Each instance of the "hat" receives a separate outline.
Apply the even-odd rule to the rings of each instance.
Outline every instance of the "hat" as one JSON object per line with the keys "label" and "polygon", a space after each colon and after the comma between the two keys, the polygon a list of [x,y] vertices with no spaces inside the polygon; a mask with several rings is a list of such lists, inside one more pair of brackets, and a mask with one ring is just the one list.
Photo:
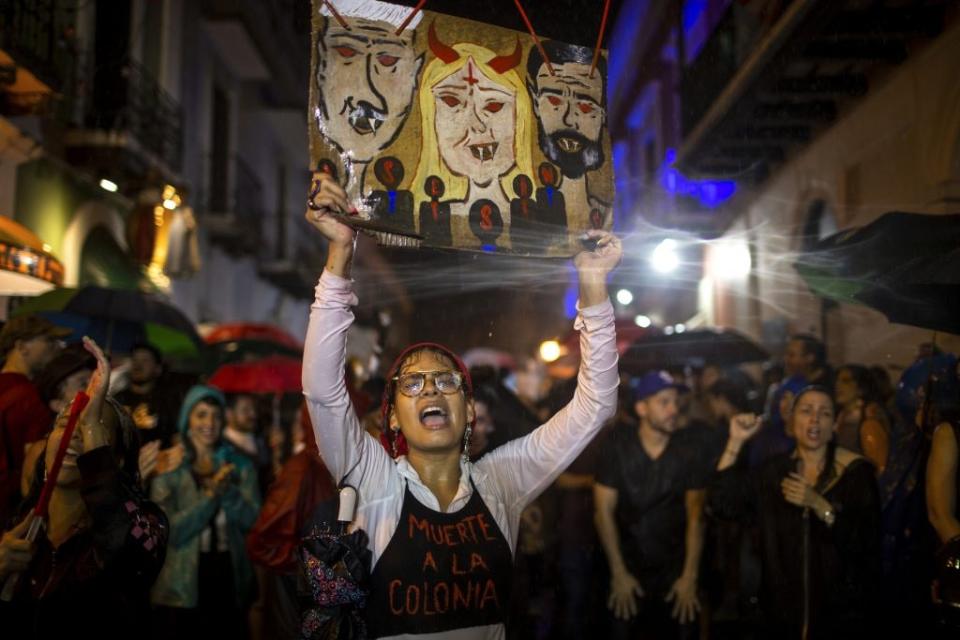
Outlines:
{"label": "hat", "polygon": [[689,391],[689,387],[680,383],[675,382],[673,378],[665,371],[651,371],[637,379],[632,383],[634,401],[637,402],[645,399],[663,390],[671,388],[675,389],[680,392],[685,392]]}
{"label": "hat", "polygon": [[44,402],[48,403],[57,396],[59,386],[66,378],[79,371],[86,369],[92,371],[97,368],[97,360],[78,343],[67,347],[51,360],[36,379],[35,383]]}
{"label": "hat", "polygon": [[0,333],[0,356],[5,356],[13,347],[17,340],[28,340],[43,336],[47,336],[55,338],[63,338],[73,334],[73,329],[59,327],[43,317],[36,315],[26,315],[13,318],[7,321]]}

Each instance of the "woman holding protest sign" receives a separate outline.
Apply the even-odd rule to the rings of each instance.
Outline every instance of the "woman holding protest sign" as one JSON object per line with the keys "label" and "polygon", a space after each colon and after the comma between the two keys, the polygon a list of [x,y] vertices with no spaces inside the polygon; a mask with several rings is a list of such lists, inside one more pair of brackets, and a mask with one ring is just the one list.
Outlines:
{"label": "woman holding protest sign", "polygon": [[618,378],[613,311],[604,282],[623,254],[619,240],[607,231],[591,231],[597,248],[579,253],[574,260],[579,279],[579,315],[575,326],[580,329],[583,361],[577,390],[571,402],[533,433],[493,450],[474,465],[466,455],[475,414],[470,376],[457,355],[438,343],[417,343],[404,351],[391,368],[381,410],[383,435],[379,443],[362,430],[351,407],[343,376],[346,333],[354,317],[349,307],[357,303],[350,276],[356,233],[331,214],[351,210],[344,191],[328,176],[317,174],[306,217],[329,242],[328,260],[318,285],[305,344],[304,390],[322,457],[336,479],[357,487],[360,499],[352,525],[368,533],[373,564],[366,618],[369,637],[389,637],[443,632],[458,638],[502,638],[520,513],[580,453],[615,410]]}

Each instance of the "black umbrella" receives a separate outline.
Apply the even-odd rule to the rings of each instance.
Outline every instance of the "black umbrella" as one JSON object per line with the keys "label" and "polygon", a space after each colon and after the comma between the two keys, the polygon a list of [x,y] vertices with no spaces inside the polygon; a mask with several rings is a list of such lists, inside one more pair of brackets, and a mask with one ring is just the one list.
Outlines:
{"label": "black umbrella", "polygon": [[890,321],[936,330],[960,334],[960,249],[955,249],[943,255],[923,256],[915,258],[881,278],[875,285],[856,293],[855,299],[885,314]]}
{"label": "black umbrella", "polygon": [[631,375],[639,375],[650,370],[683,366],[690,364],[709,364],[721,366],[730,366],[747,362],[763,361],[770,357],[767,351],[747,337],[733,330],[708,328],[686,331],[681,333],[654,335],[640,339],[630,346],[621,358],[621,369]]}
{"label": "black umbrella", "polygon": [[298,552],[300,559],[301,638],[305,640],[359,640],[367,638],[363,612],[368,594],[368,582],[372,560],[367,534],[362,529],[346,534],[356,499],[356,490],[346,485],[339,494],[339,511],[351,515],[338,515],[335,523],[330,516],[335,509],[334,502],[320,503],[311,518],[317,522],[310,535],[302,539]]}
{"label": "black umbrella", "polygon": [[812,249],[799,256],[794,266],[812,290],[820,295],[845,302],[870,304],[861,298],[861,294],[870,295],[884,279],[907,263],[920,257],[932,258],[946,255],[960,246],[960,214],[935,215],[901,212],[888,212],[867,225],[842,231],[816,243]]}

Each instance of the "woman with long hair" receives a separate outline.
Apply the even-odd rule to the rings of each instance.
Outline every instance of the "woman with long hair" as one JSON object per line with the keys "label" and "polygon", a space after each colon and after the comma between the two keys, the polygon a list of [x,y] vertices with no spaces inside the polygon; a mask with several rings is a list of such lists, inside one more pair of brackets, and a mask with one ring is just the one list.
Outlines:
{"label": "woman with long hair", "polygon": [[91,402],[80,415],[50,497],[48,514],[39,535],[32,545],[23,539],[49,470],[53,465],[65,431],[72,402],[61,410],[46,441],[44,453],[38,459],[31,486],[23,507],[26,518],[0,540],[0,558],[19,558],[19,565],[0,562],[0,586],[6,582],[15,568],[20,574],[11,603],[0,603],[4,638],[98,637],[105,638],[134,637],[145,633],[145,617],[149,610],[149,590],[164,563],[168,534],[166,515],[141,492],[138,475],[139,432],[126,410],[106,395],[111,367],[96,343],[85,338],[84,345],[98,362],[86,390]]}
{"label": "woman with long hair", "polygon": [[865,457],[874,465],[878,475],[882,474],[887,464],[890,446],[890,421],[882,402],[879,387],[869,369],[861,365],[847,364],[837,370],[834,382],[834,393],[840,411],[837,421],[836,439],[839,445]]}
{"label": "woman with long hair", "polygon": [[456,353],[437,343],[419,343],[404,350],[390,369],[381,407],[383,441],[368,436],[356,419],[344,381],[346,333],[354,318],[350,309],[357,301],[350,278],[356,233],[330,213],[348,210],[345,192],[330,178],[318,173],[306,217],[329,242],[329,257],[317,288],[305,344],[303,386],[321,455],[334,477],[358,488],[359,502],[352,526],[367,532],[373,565],[365,616],[369,638],[444,633],[457,638],[502,638],[521,512],[575,459],[615,410],[618,381],[613,309],[606,290],[606,276],[619,262],[622,252],[619,240],[609,232],[591,231],[597,249],[580,252],[574,260],[579,275],[579,314],[575,326],[581,330],[582,363],[578,387],[570,403],[532,433],[493,450],[475,463],[469,462],[470,436],[475,418],[471,378]]}
{"label": "woman with long hair", "polygon": [[837,445],[834,435],[835,406],[828,389],[810,385],[796,394],[791,411],[795,451],[774,456],[752,471],[738,461],[741,448],[759,429],[761,421],[750,413],[732,417],[726,447],[717,465],[718,475],[708,491],[708,501],[713,512],[722,519],[755,519],[760,533],[762,572],[761,604],[766,626],[764,637],[799,638],[867,637],[875,619],[876,591],[880,573],[880,503],[873,467],[865,458]]}
{"label": "woman with long hair", "polygon": [[247,636],[246,612],[254,598],[256,584],[252,566],[246,554],[245,537],[258,515],[260,503],[256,471],[249,459],[222,438],[225,408],[225,398],[218,389],[196,384],[186,395],[179,415],[178,428],[186,453],[180,467],[155,478],[151,486],[151,496],[170,517],[170,547],[165,565],[153,589],[152,600],[157,609],[158,637],[228,637],[233,640]]}

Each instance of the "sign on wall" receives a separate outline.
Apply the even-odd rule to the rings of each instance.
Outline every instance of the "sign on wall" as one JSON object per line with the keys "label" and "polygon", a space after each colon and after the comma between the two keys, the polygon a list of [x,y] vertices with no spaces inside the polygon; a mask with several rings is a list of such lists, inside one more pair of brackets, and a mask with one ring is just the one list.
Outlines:
{"label": "sign on wall", "polygon": [[314,0],[309,125],[311,159],[316,168],[332,174],[345,188],[356,210],[347,213],[344,220],[355,226],[417,239],[422,245],[543,256],[567,256],[578,251],[584,230],[612,226],[613,172],[606,118],[606,63],[603,51],[594,70],[592,49],[546,40],[539,48],[527,33],[427,11],[420,12],[405,24],[412,8],[371,0],[333,0],[336,17],[321,0]]}

